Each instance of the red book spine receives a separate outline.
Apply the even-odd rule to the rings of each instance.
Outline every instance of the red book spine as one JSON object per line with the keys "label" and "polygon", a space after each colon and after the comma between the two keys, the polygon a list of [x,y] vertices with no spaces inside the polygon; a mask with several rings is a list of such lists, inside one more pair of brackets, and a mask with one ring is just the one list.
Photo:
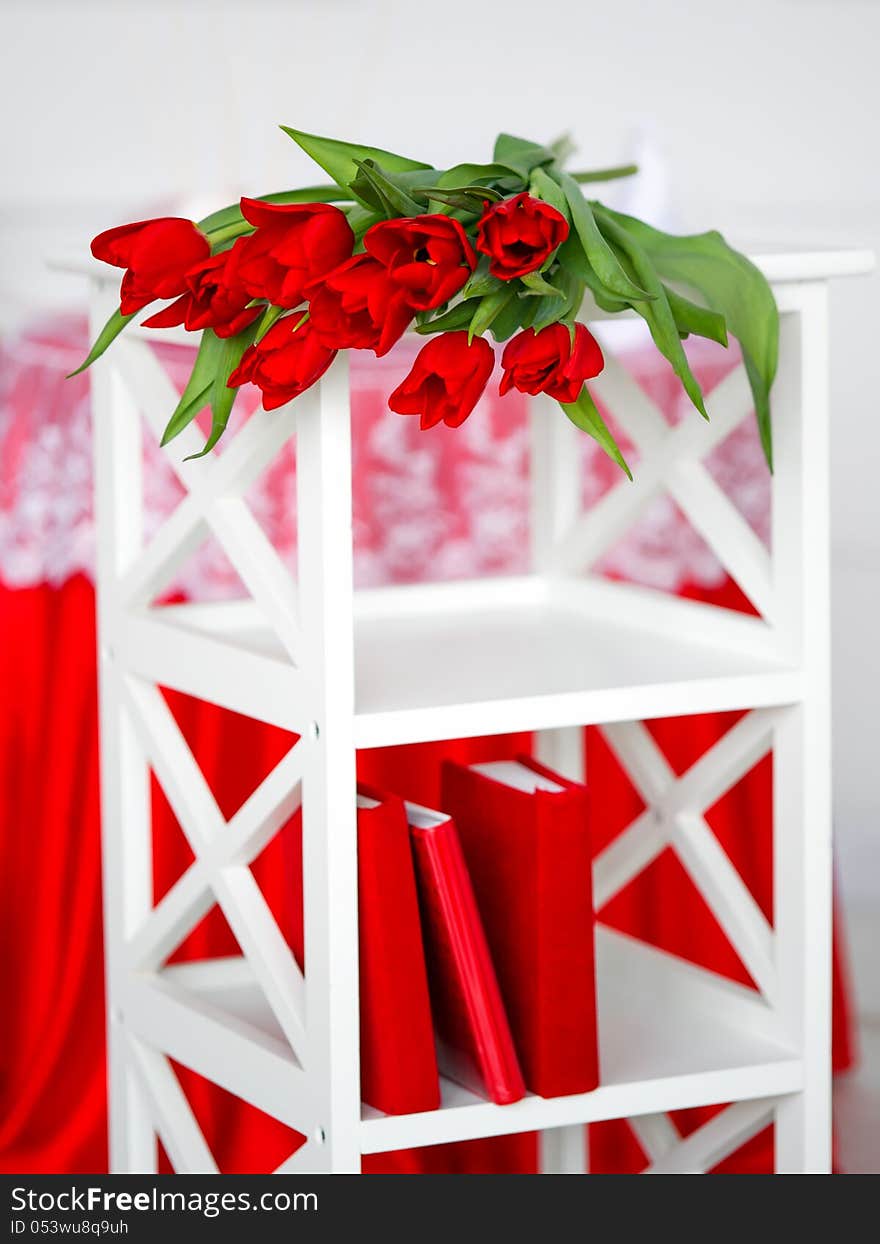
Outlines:
{"label": "red book spine", "polygon": [[594,939],[594,919],[591,882],[592,860],[589,835],[586,831],[589,813],[587,793],[583,787],[558,794],[540,790],[533,794],[538,838],[537,909],[538,969],[535,1043],[537,1092],[544,1097],[590,1091],[599,1085]]}
{"label": "red book spine", "polygon": [[423,923],[429,981],[441,1069],[454,1080],[502,1105],[522,1099],[525,1087],[488,946],[455,825],[449,820],[428,827],[410,826]]}
{"label": "red book spine", "polygon": [[443,803],[456,821],[527,1086],[538,1095],[549,1097],[589,1091],[598,1085],[598,1068],[590,840],[587,790],[527,761],[523,762],[563,786],[560,792],[519,791],[450,761],[443,768]]}
{"label": "red book spine", "polygon": [[440,1103],[439,1082],[417,894],[407,819],[402,800],[361,788],[361,792],[379,801],[376,807],[358,808],[358,835],[361,1091],[363,1100],[383,1113],[398,1114],[438,1109]]}

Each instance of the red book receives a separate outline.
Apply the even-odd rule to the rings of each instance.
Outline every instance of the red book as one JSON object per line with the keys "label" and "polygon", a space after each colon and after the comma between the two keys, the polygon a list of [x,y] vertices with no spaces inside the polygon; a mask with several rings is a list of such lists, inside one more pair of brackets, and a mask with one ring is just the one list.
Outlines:
{"label": "red book", "polygon": [[528,757],[515,760],[466,767],[450,761],[443,764],[443,804],[455,818],[528,1089],[542,1097],[551,1097],[589,1091],[598,1085],[598,1067],[591,854],[587,788],[555,774]]}
{"label": "red book", "polygon": [[406,812],[401,798],[358,786],[358,847],[361,1087],[362,1100],[387,1115],[438,1109],[440,1102],[439,1081],[416,885]]}
{"label": "red book", "polygon": [[525,1087],[499,987],[456,828],[450,817],[407,802],[406,807],[415,864],[440,1070],[449,1078],[501,1105],[522,1099]]}

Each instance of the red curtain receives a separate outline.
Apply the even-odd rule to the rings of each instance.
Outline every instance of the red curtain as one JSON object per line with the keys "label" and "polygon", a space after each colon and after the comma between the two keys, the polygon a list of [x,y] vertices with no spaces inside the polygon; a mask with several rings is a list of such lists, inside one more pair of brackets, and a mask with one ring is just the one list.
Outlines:
{"label": "red curtain", "polygon": [[[6,1003],[0,1069],[0,1171],[98,1173],[107,1165],[95,650],[93,589],[85,578],[75,578],[61,588],[0,589],[0,677],[4,709],[0,723],[0,800],[4,812],[0,854],[4,894],[0,910],[0,987]],[[747,982],[744,970],[673,856],[667,852],[601,914],[607,922]],[[168,698],[225,815],[231,815],[291,743],[290,736],[180,696]],[[222,1171],[270,1170],[295,1148],[295,1135],[182,1068],[177,1069]],[[708,819],[761,906],[772,918],[769,798],[772,765],[768,758],[708,814]],[[386,749],[359,755],[361,777],[423,803],[437,804],[439,758],[485,759],[511,755],[529,744],[525,735]],[[366,1159],[365,1170],[533,1171],[537,1160],[534,1135],[477,1141]],[[299,950],[297,826],[291,822],[254,865],[255,873],[293,948]],[[588,731],[588,763],[602,845],[639,811],[638,799],[595,731]],[[733,723],[734,715],[694,718],[691,726],[656,721],[649,728],[675,770],[682,771]],[[160,791],[154,787],[155,893],[158,898],[188,864],[191,854]],[[591,1128],[591,1162],[595,1170],[637,1171],[645,1160],[625,1122]],[[219,912],[213,910],[190,936],[177,958],[235,952],[235,943]],[[848,999],[835,953],[834,1064],[839,1069],[851,1062]],[[772,1158],[769,1131],[751,1142],[723,1169],[770,1170]],[[712,1110],[675,1115],[682,1135],[699,1125]]]}

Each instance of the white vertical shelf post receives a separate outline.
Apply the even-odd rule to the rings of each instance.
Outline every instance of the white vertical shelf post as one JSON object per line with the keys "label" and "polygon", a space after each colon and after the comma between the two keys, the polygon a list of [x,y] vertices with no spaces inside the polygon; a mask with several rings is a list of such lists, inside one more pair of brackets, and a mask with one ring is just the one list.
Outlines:
{"label": "white vertical shelf post", "polygon": [[786,653],[804,669],[803,701],[788,710],[774,731],[774,920],[779,988],[779,1008],[783,1024],[804,1061],[804,1091],[781,1099],[775,1113],[776,1173],[828,1173],[831,1154],[831,960],[832,924],[830,684],[829,457],[827,286],[808,282],[790,289],[791,314],[783,314],[779,374],[774,391],[774,469],[772,545],[779,636]]}
{"label": "white vertical shelf post", "polygon": [[[97,550],[97,599],[104,929],[107,1025],[109,1156],[111,1172],[155,1173],[157,1160],[156,1137],[141,1086],[129,1061],[124,1028],[124,1000],[129,971],[127,940],[152,907],[152,857],[149,770],[124,708],[116,645],[121,618],[119,585],[122,575],[141,549],[143,531],[141,417],[109,359],[92,378]],[[116,305],[106,286],[96,282],[92,286],[90,326],[93,340]]]}
{"label": "white vertical shelf post", "polygon": [[318,387],[300,399],[297,423],[298,559],[306,676],[312,698],[311,723],[301,745],[307,749],[303,783],[303,850],[307,1059],[316,1105],[313,1169],[337,1173],[360,1172],[360,1116],[356,773],[353,733],[354,687],[350,401],[347,362],[343,353]]}
{"label": "white vertical shelf post", "polygon": [[[568,420],[562,419],[556,403],[544,397],[533,397],[529,405],[531,448],[531,520],[533,569],[536,573],[551,574],[551,553],[580,512],[583,480],[582,465],[583,459],[578,430]],[[587,1132],[584,1124],[543,1130],[539,1134],[539,1168],[545,1174],[586,1174],[589,1162]],[[585,775],[583,728],[576,726],[535,732],[535,755],[541,762],[575,780],[583,780]]]}

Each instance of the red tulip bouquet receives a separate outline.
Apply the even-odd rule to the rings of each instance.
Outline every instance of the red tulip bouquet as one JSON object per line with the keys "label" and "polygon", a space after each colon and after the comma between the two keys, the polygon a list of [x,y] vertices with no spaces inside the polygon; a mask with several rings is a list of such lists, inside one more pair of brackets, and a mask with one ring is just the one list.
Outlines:
{"label": "red tulip bouquet", "polygon": [[778,316],[772,293],[760,272],[716,232],[674,237],[586,197],[581,186],[634,172],[633,166],[582,173],[564,171],[567,141],[547,146],[500,134],[490,164],[465,163],[443,170],[389,152],[284,129],[332,177],[332,184],[247,198],[200,221],[164,218],[124,225],[102,233],[91,243],[93,256],[124,270],[119,308],[108,321],[79,371],[93,363],[140,310],[159,300],[171,300],[143,322],[149,327],[183,326],[202,335],[192,374],[163,435],[166,444],[209,405],[213,424],[203,454],[216,444],[227,424],[237,391],[245,382],[258,385],[267,411],[295,398],[322,377],[339,349],[365,349],[384,355],[410,326],[428,338],[409,374],[388,398],[391,410],[420,417],[421,428],[460,425],[473,410],[494,369],[495,353],[488,335],[503,344],[500,392],[546,393],[629,474],[586,384],[604,367],[601,348],[577,315],[587,293],[604,312],[636,311],[699,412],[706,417],[702,394],[681,343],[692,332],[726,346],[728,330],[740,341],[767,461],[772,463],[769,397],[777,362]]}

